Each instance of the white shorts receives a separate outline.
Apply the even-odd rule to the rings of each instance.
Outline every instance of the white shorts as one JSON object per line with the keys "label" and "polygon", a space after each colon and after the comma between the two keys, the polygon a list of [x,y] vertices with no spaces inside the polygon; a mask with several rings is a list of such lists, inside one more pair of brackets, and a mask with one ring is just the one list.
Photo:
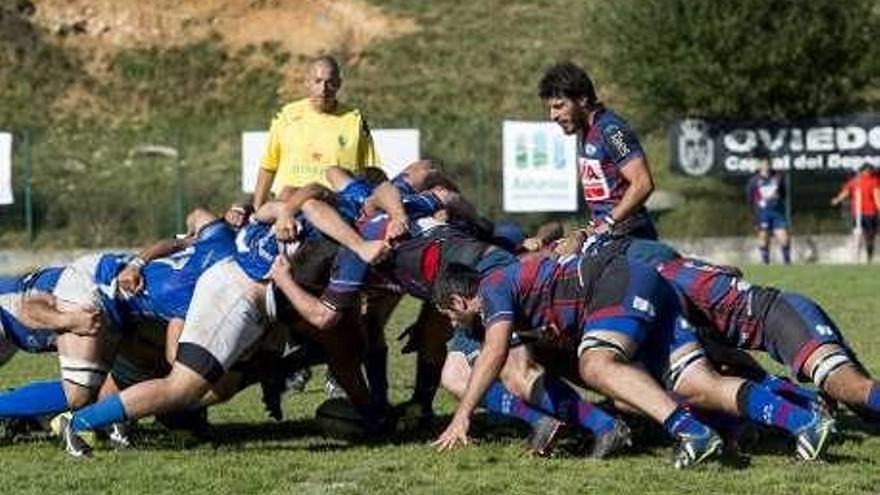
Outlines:
{"label": "white shorts", "polygon": [[58,309],[63,310],[70,307],[83,307],[90,306],[96,308],[101,308],[99,290],[95,279],[99,262],[102,256],[101,254],[93,254],[78,258],[64,268],[52,293],[57,299]]}
{"label": "white shorts", "polygon": [[179,342],[176,360],[199,374],[211,383],[215,382],[262,337],[267,322],[266,313],[266,283],[252,281],[232,257],[218,262],[201,275],[197,283]]}

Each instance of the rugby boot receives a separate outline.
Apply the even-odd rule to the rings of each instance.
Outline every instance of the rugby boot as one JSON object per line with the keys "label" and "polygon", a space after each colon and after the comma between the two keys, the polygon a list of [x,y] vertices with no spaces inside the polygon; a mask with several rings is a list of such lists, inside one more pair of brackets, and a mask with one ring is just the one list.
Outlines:
{"label": "rugby boot", "polygon": [[713,430],[707,428],[707,433],[702,435],[684,434],[678,434],[678,444],[674,453],[674,464],[676,469],[686,469],[702,462],[711,457],[721,453],[723,446],[723,441],[719,435]]}
{"label": "rugby boot", "polygon": [[621,419],[616,419],[612,429],[595,437],[592,447],[588,455],[593,458],[602,459],[615,454],[625,448],[632,446],[632,436],[631,431],[627,424]]}
{"label": "rugby boot", "polygon": [[563,423],[555,418],[547,417],[542,419],[533,427],[528,440],[530,451],[533,455],[540,457],[548,457],[552,456],[556,441],[560,433]]}
{"label": "rugby boot", "polygon": [[84,439],[74,431],[71,423],[72,415],[69,411],[57,417],[59,432],[60,437],[66,453],[75,458],[80,459],[86,459],[91,457],[92,449]]}
{"label": "rugby boot", "polygon": [[123,449],[131,448],[134,445],[131,437],[131,427],[128,423],[122,422],[114,423],[106,428],[106,432],[111,445],[116,448]]}
{"label": "rugby boot", "polygon": [[816,413],[814,420],[800,430],[796,436],[796,453],[799,459],[806,461],[813,461],[819,459],[827,448],[829,441],[835,430],[835,420],[829,416]]}

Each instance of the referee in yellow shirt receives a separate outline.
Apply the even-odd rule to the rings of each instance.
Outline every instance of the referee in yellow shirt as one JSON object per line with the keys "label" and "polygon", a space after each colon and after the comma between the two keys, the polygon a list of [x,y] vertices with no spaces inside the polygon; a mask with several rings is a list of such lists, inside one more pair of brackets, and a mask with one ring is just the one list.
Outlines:
{"label": "referee in yellow shirt", "polygon": [[270,189],[276,192],[285,186],[301,186],[314,181],[328,186],[324,174],[325,167],[336,165],[357,172],[368,166],[375,166],[378,160],[369,128],[359,110],[347,106],[337,101],[337,94],[342,84],[339,66],[334,57],[322,56],[311,62],[305,82],[308,97],[285,105],[272,121],[267,148],[262,160],[254,195],[254,208],[258,208],[268,200]]}

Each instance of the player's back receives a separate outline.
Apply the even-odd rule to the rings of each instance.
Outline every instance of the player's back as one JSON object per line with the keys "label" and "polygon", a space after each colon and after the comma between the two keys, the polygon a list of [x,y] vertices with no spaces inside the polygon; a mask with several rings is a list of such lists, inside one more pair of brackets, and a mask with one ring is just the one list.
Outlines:
{"label": "player's back", "polygon": [[203,229],[195,243],[183,250],[166,257],[153,260],[144,267],[143,272],[145,287],[144,295],[146,299],[143,303],[147,311],[163,319],[184,318],[189,306],[197,280],[205,271],[219,261],[235,254],[235,231],[225,223],[219,222]]}

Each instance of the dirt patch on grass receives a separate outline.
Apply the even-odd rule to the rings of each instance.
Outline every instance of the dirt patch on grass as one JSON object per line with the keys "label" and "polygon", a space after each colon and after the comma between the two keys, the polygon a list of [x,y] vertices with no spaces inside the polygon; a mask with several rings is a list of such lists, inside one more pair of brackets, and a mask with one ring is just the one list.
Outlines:
{"label": "dirt patch on grass", "polygon": [[66,43],[86,49],[98,57],[116,49],[139,47],[166,47],[190,43],[215,33],[233,49],[270,42],[277,44],[292,55],[291,63],[296,65],[299,57],[328,52],[342,54],[354,61],[371,43],[411,32],[417,28],[413,20],[388,14],[382,9],[359,0],[203,0],[188,2],[165,0],[36,0],[33,21],[64,38]]}

